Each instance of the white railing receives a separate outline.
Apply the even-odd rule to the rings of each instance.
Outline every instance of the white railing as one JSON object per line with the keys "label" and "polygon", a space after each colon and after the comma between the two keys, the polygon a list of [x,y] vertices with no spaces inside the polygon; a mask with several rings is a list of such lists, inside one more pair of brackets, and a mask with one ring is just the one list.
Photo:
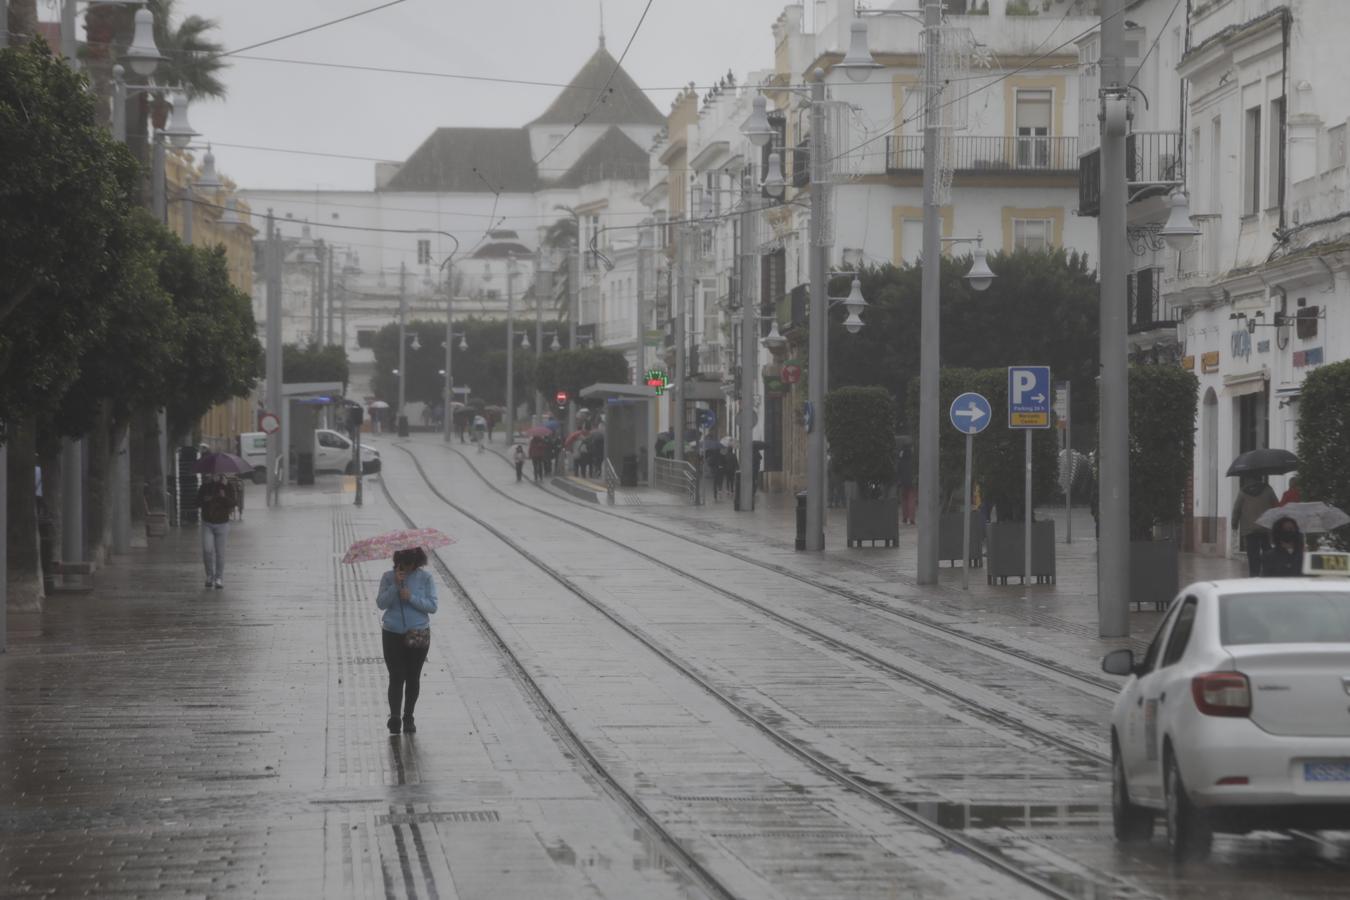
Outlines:
{"label": "white railing", "polygon": [[615,499],[616,489],[619,483],[619,478],[610,460],[607,456],[603,458],[602,468],[606,491],[607,505],[611,506],[615,505]]}
{"label": "white railing", "polygon": [[670,459],[658,457],[655,462],[654,479],[654,486],[658,489],[674,494],[688,497],[691,505],[700,505],[700,480],[697,468],[687,461]]}

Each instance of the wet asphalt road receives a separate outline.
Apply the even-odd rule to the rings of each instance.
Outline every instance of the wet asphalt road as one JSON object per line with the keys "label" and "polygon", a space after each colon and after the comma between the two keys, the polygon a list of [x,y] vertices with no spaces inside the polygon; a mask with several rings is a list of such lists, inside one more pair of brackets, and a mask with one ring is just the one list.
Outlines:
{"label": "wet asphalt road", "polygon": [[[402,524],[373,481],[359,510],[333,478],[313,489],[287,491],[283,508],[267,512],[258,488],[233,533],[226,590],[202,591],[194,530],[185,529],[98,572],[95,593],[52,597],[42,615],[10,615],[11,645],[0,666],[0,896],[182,896],[671,897],[707,895],[561,739],[462,603],[444,584],[415,736],[389,737],[384,728],[383,670],[372,594],[381,566],[339,567],[335,557],[349,542]],[[1350,840],[1269,835],[1219,839],[1211,862],[1173,867],[1160,842],[1122,850],[1109,838],[1107,772],[1071,747],[1100,748],[1109,693],[1019,666],[991,653],[634,524],[700,521],[711,542],[877,596],[896,606],[1088,670],[1100,643],[1075,629],[1073,598],[1048,595],[1044,608],[1017,607],[988,592],[968,601],[884,578],[884,551],[851,568],[843,550],[815,559],[782,551],[771,509],[738,520],[720,509],[621,508],[620,519],[521,484],[489,454],[466,460],[424,439],[410,444],[432,482],[788,735],[943,825],[1084,896],[1325,897],[1350,895]],[[408,457],[393,449],[383,481],[410,517],[459,537],[444,559],[597,759],[735,896],[906,897],[1036,896],[1034,892],[824,778],[429,491]],[[758,602],[927,682],[912,681],[540,514],[547,511],[692,570],[730,594]],[[508,503],[473,471],[534,508]]]}

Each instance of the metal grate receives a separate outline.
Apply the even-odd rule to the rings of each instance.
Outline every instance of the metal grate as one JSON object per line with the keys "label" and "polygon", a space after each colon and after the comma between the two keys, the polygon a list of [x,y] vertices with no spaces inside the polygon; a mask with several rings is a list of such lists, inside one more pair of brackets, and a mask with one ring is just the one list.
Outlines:
{"label": "metal grate", "polygon": [[414,813],[392,813],[375,817],[376,825],[398,825],[440,823],[492,823],[500,821],[500,815],[495,811],[452,811],[430,812]]}

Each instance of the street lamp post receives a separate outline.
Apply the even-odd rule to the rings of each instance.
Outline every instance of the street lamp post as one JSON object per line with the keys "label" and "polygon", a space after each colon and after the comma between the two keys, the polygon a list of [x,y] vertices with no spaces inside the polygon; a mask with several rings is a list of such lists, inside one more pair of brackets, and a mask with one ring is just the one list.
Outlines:
{"label": "street lamp post", "polygon": [[443,282],[446,293],[446,317],[443,419],[443,441],[448,443],[451,437],[453,390],[452,370],[453,314],[453,260],[459,249],[459,240],[450,235],[455,244],[455,248],[440,265],[443,275]]}
{"label": "street lamp post", "polygon": [[514,291],[513,287],[514,271],[514,254],[508,254],[506,275],[508,300],[507,319],[507,327],[506,418],[506,441],[508,445],[514,441],[515,428],[514,383],[514,340],[515,336],[514,319]]}

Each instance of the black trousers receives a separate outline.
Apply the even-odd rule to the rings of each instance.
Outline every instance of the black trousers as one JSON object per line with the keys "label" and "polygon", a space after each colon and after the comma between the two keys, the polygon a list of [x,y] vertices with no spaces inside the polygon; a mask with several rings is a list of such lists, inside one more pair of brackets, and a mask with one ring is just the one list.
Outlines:
{"label": "black trousers", "polygon": [[541,458],[532,458],[533,470],[534,481],[542,481],[544,477],[544,460]]}
{"label": "black trousers", "polygon": [[391,717],[398,718],[402,715],[412,716],[420,693],[420,676],[430,648],[415,649],[406,647],[403,642],[403,635],[382,629],[383,656],[389,675],[388,698]]}
{"label": "black trousers", "polygon": [[1262,573],[1262,562],[1265,552],[1269,547],[1267,535],[1263,533],[1257,532],[1246,535],[1244,539],[1247,556],[1250,577],[1259,577]]}

